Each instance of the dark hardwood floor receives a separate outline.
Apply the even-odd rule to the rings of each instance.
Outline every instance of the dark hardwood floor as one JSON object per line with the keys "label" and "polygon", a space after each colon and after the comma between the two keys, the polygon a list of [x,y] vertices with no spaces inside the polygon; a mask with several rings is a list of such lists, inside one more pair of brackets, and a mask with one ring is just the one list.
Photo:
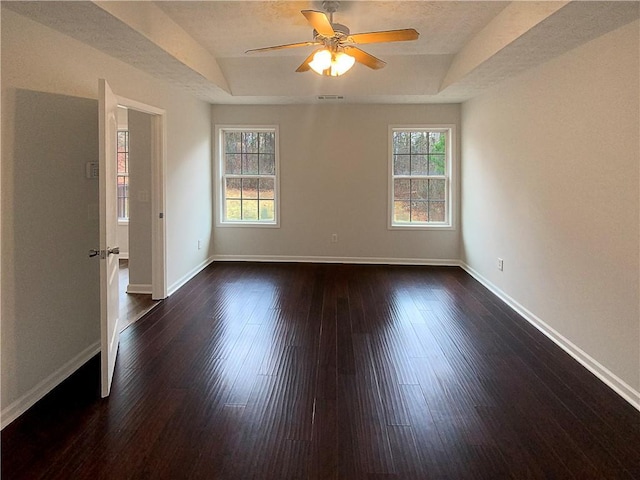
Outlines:
{"label": "dark hardwood floor", "polygon": [[2,479],[305,479],[640,479],[640,414],[459,268],[292,264],[216,263],[123,332],[111,398],[100,400],[96,358],[2,432]]}
{"label": "dark hardwood floor", "polygon": [[129,282],[129,263],[127,259],[119,259],[119,301],[120,321],[123,329],[134,323],[156,306],[159,302],[152,300],[151,294],[137,294],[127,293],[127,289]]}

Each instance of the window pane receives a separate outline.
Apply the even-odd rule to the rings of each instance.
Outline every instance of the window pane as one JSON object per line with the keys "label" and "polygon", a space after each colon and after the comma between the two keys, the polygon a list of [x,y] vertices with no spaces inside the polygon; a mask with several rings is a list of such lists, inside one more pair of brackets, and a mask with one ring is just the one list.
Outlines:
{"label": "window pane", "polygon": [[410,201],[394,201],[394,222],[410,222]]}
{"label": "window pane", "polygon": [[259,199],[275,199],[274,192],[274,180],[270,179],[261,178],[259,181]]}
{"label": "window pane", "polygon": [[429,183],[428,185],[429,180],[423,179],[410,179],[411,185],[411,200],[419,200],[424,199],[425,201],[428,197],[428,193],[429,193],[428,189]]}
{"label": "window pane", "polygon": [[445,222],[445,205],[444,201],[438,201],[436,202],[429,202],[429,221],[434,222]]}
{"label": "window pane", "polygon": [[409,145],[410,136],[409,132],[393,132],[393,154],[410,154]]}
{"label": "window pane", "polygon": [[239,200],[226,200],[226,220],[242,220],[242,214],[241,201]]}
{"label": "window pane", "polygon": [[429,199],[434,200],[445,201],[445,179],[429,179]]}
{"label": "window pane", "polygon": [[429,132],[429,153],[445,153],[446,143],[446,134],[443,132]]}
{"label": "window pane", "polygon": [[428,222],[428,202],[424,201],[411,201],[411,222]]}
{"label": "window pane", "polygon": [[411,155],[411,175],[427,175],[428,173],[429,164],[427,155]]}
{"label": "window pane", "polygon": [[242,149],[243,153],[258,153],[259,137],[258,132],[242,132]]}
{"label": "window pane", "polygon": [[226,161],[225,166],[225,174],[241,174],[242,170],[241,155],[239,154],[226,154],[225,157]]}
{"label": "window pane", "polygon": [[275,132],[261,132],[259,135],[259,149],[261,153],[266,153],[275,154]]}
{"label": "window pane", "polygon": [[444,223],[448,221],[448,196],[447,192],[448,172],[447,142],[449,141],[449,130],[437,131],[432,131],[427,128],[421,130],[412,128],[405,131],[391,131],[392,153],[392,170],[393,190],[392,194],[393,208],[393,222],[421,225],[432,223]]}
{"label": "window pane", "polygon": [[242,173],[245,174],[254,175],[260,173],[258,168],[259,164],[258,159],[258,154],[242,154]]}
{"label": "window pane", "polygon": [[394,200],[410,200],[410,196],[411,180],[407,179],[394,179]]}
{"label": "window pane", "polygon": [[241,195],[242,179],[233,179],[226,179],[226,185],[225,198],[230,199],[241,199]]}
{"label": "window pane", "polygon": [[259,205],[260,209],[259,214],[260,220],[271,220],[271,221],[275,220],[275,204],[274,200],[260,200]]}
{"label": "window pane", "polygon": [[128,200],[129,192],[129,178],[126,176],[122,176],[118,175],[117,178],[117,212],[118,218],[123,219],[129,219],[129,204]]}
{"label": "window pane", "polygon": [[128,149],[128,132],[126,131],[118,131],[117,134],[117,152],[126,152]]}
{"label": "window pane", "polygon": [[242,200],[242,220],[258,220],[258,200]]}
{"label": "window pane", "polygon": [[258,199],[258,179],[251,179],[244,178],[242,181],[242,199]]}
{"label": "window pane", "polygon": [[225,132],[225,153],[241,153],[241,132]]}
{"label": "window pane", "polygon": [[394,155],[394,175],[410,175],[410,155]]}
{"label": "window pane", "polygon": [[271,175],[275,174],[275,155],[271,154],[261,154],[259,158],[259,174],[264,174]]}
{"label": "window pane", "polygon": [[424,131],[425,132],[411,132],[411,153],[417,154],[424,153],[428,152],[429,145],[429,141],[428,132]]}
{"label": "window pane", "polygon": [[277,208],[276,176],[276,131],[262,131],[260,127],[255,131],[250,129],[233,131],[222,129],[221,139],[224,144],[223,157],[218,160],[222,163],[219,173],[223,178],[221,197],[221,201],[224,202],[225,212],[223,221],[246,222],[276,222],[275,212]]}
{"label": "window pane", "polygon": [[430,154],[429,157],[429,175],[445,175],[445,158],[444,154]]}
{"label": "window pane", "polygon": [[127,157],[127,153],[125,153],[119,152],[121,153],[117,153],[117,173],[120,174],[124,173],[128,173]]}

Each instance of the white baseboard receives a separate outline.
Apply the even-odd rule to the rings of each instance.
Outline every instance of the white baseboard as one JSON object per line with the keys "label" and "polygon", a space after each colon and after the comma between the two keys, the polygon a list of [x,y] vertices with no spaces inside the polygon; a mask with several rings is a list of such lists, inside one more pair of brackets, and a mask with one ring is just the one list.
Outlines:
{"label": "white baseboard", "polygon": [[333,263],[358,264],[408,265],[437,266],[460,266],[460,261],[452,259],[426,259],[404,258],[364,257],[341,257],[319,256],[275,256],[271,255],[267,256],[263,255],[216,255],[212,257],[214,261],[233,261],[285,263],[289,262],[296,263]]}
{"label": "white baseboard", "polygon": [[638,410],[640,410],[640,392],[633,388],[588,354],[515,300],[467,264],[463,262],[459,265],[468,273],[501,299],[526,320],[566,352]]}
{"label": "white baseboard", "polygon": [[72,374],[94,356],[101,351],[100,342],[96,342],[85,349],[22,396],[0,411],[0,429],[3,429],[21,415]]}
{"label": "white baseboard", "polygon": [[180,288],[200,272],[214,261],[214,257],[211,256],[192,269],[171,285],[170,285],[168,289],[167,294],[169,296],[176,292]]}
{"label": "white baseboard", "polygon": [[127,287],[126,292],[132,294],[152,294],[152,285],[150,284],[133,284],[129,283]]}

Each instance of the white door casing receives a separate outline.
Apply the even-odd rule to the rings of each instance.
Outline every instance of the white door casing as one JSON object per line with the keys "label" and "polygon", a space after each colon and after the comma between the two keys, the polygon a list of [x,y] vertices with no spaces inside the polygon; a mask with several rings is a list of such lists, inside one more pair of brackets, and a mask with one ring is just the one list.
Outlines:
{"label": "white door casing", "polygon": [[153,300],[160,300],[168,297],[166,271],[166,224],[165,220],[166,204],[166,197],[165,193],[166,187],[165,173],[166,169],[166,114],[165,110],[131,99],[118,95],[118,105],[131,110],[135,110],[152,116],[152,159],[151,163],[152,173],[152,191],[151,195],[152,207],[152,296]]}

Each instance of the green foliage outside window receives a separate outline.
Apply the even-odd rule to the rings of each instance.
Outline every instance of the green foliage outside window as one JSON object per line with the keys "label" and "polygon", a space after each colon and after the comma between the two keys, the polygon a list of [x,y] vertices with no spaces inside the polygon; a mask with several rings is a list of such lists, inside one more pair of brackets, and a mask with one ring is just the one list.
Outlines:
{"label": "green foliage outside window", "polygon": [[393,173],[393,223],[397,225],[408,224],[441,224],[445,222],[447,217],[447,131],[412,130],[402,131],[393,131],[392,137]]}
{"label": "green foliage outside window", "polygon": [[223,162],[224,174],[223,183],[225,207],[224,212],[224,220],[232,222],[264,222],[273,223],[276,219],[276,191],[275,187],[276,175],[276,164],[275,131],[244,131],[230,130],[223,133]]}

